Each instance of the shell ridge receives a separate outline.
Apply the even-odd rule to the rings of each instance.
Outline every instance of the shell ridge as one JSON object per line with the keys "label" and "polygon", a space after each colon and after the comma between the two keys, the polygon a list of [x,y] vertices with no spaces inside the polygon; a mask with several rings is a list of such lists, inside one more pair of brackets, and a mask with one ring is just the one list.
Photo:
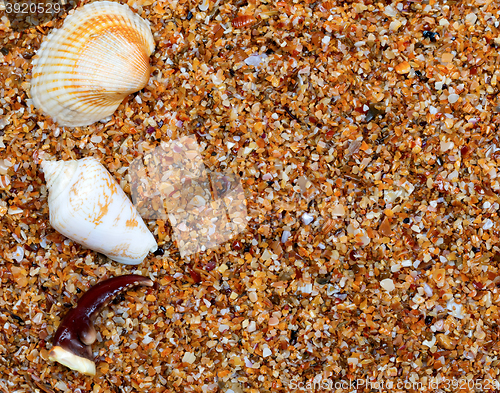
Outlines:
{"label": "shell ridge", "polygon": [[[131,47],[128,52],[129,56],[120,55],[124,60],[128,60],[133,59],[131,63],[135,65],[135,69],[136,68],[144,73],[146,69],[143,59],[142,58],[140,62],[137,58],[144,55],[142,51],[135,47]],[[112,63],[113,59],[112,55],[109,54],[104,56],[100,61],[96,59],[90,59],[86,62],[86,66],[90,68],[91,64],[97,66],[107,62]],[[105,73],[106,76],[105,80],[109,80],[109,76],[114,76],[118,82],[121,78],[115,76],[115,74],[111,71],[104,69],[102,74],[99,75],[103,77]],[[100,46],[104,47],[109,43],[103,42]],[[116,51],[121,47],[117,44],[115,45]],[[124,40],[124,45],[127,42]]]}

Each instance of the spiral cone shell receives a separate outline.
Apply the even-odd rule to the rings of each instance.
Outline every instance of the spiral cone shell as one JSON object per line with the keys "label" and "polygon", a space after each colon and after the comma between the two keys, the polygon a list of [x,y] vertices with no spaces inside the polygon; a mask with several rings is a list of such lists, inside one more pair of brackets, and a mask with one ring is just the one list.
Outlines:
{"label": "spiral cone shell", "polygon": [[31,86],[31,94],[35,107],[52,117],[61,125],[74,127],[88,125],[112,115],[126,96],[141,89],[147,84],[150,74],[149,57],[154,49],[154,41],[148,22],[132,12],[128,6],[108,1],[102,1],[89,4],[77,10],[67,18],[61,28],[52,32],[42,44],[33,62]]}
{"label": "spiral cone shell", "polygon": [[80,160],[62,161],[43,161],[41,165],[43,170],[49,191],[49,204],[50,222],[53,228],[63,235],[88,248],[104,254],[114,261],[126,264],[138,264],[145,258],[149,251],[154,252],[157,248],[156,241],[130,201],[111,174],[95,158],[85,158]]}

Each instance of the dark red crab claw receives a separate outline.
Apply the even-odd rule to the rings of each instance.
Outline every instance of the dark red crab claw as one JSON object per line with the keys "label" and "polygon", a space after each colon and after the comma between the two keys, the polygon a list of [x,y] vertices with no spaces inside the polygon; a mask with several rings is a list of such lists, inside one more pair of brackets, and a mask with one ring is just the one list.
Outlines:
{"label": "dark red crab claw", "polygon": [[103,308],[120,293],[134,286],[153,286],[153,281],[148,278],[137,275],[125,275],[111,278],[99,283],[88,290],[79,300],[76,307],[70,310],[66,315],[59,326],[54,336],[52,349],[49,353],[49,360],[58,362],[68,367],[73,370],[89,375],[95,375],[96,369],[92,354],[91,345],[96,339],[96,331],[94,327],[94,320]]}

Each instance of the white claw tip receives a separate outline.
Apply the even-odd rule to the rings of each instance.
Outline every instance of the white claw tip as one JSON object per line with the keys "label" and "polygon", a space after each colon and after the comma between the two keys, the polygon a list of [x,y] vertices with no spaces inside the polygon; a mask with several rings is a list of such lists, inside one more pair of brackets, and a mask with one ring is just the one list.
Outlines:
{"label": "white claw tip", "polygon": [[93,376],[96,374],[96,370],[95,363],[89,359],[78,356],[63,348],[59,346],[54,346],[49,354],[49,360],[58,362],[63,365],[73,370],[80,372],[84,374]]}

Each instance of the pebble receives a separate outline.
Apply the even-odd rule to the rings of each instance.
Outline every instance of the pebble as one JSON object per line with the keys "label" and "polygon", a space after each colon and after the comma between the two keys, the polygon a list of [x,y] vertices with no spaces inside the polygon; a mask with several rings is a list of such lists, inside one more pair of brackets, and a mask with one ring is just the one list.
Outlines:
{"label": "pebble", "polygon": [[455,302],[453,299],[450,299],[447,304],[447,308],[450,314],[451,315],[455,317],[460,319],[464,318],[464,314],[462,313],[463,309],[463,305]]}
{"label": "pebble", "polygon": [[451,104],[456,103],[459,99],[459,95],[453,93],[448,96],[448,102]]}
{"label": "pebble", "polygon": [[492,220],[488,219],[487,218],[484,222],[483,227],[484,230],[488,230],[492,228],[493,227],[493,223]]}
{"label": "pebble", "polygon": [[24,256],[24,247],[23,247],[19,245],[15,248],[17,249],[12,253],[12,258],[16,260],[17,262],[21,262],[23,260]]}
{"label": "pebble", "polygon": [[345,209],[343,205],[338,204],[334,206],[331,212],[332,216],[345,216],[346,212],[345,213]]}
{"label": "pebble", "polygon": [[291,234],[289,231],[285,230],[284,230],[282,234],[281,241],[283,243],[285,243],[287,241]]}
{"label": "pebble", "polygon": [[474,13],[470,13],[466,15],[465,19],[467,23],[467,24],[471,25],[476,23],[477,19],[477,15]]}
{"label": "pebble", "polygon": [[309,225],[314,220],[314,216],[313,216],[308,213],[304,213],[302,216],[302,220],[305,225]]}
{"label": "pebble", "polygon": [[396,288],[392,279],[387,278],[380,281],[380,284],[383,289],[389,292],[393,291]]}

